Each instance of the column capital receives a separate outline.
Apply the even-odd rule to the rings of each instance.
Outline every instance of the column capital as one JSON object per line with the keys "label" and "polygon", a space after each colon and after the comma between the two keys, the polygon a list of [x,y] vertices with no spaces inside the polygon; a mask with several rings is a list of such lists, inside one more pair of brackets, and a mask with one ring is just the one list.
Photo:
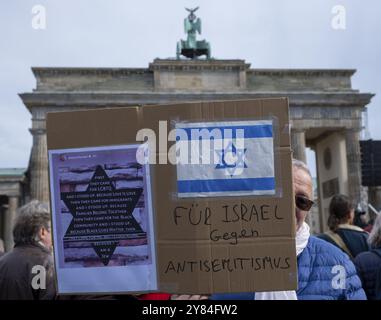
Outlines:
{"label": "column capital", "polygon": [[30,128],[29,130],[32,135],[42,135],[46,134],[46,129],[40,128]]}
{"label": "column capital", "polygon": [[299,128],[291,127],[291,133],[305,133],[306,131],[306,129],[304,128]]}
{"label": "column capital", "polygon": [[350,128],[346,128],[344,131],[345,134],[356,134],[361,132],[362,128],[352,127],[348,127]]}

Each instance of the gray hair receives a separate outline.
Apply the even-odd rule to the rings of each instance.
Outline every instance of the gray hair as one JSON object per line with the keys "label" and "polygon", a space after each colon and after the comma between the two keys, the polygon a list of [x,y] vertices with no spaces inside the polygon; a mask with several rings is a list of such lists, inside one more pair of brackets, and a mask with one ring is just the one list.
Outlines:
{"label": "gray hair", "polygon": [[292,166],[295,168],[303,170],[311,177],[312,180],[312,176],[310,171],[308,167],[303,161],[293,158],[292,161]]}
{"label": "gray hair", "polygon": [[375,221],[371,232],[369,236],[368,241],[371,246],[375,248],[381,247],[381,213],[379,213]]}
{"label": "gray hair", "polygon": [[39,232],[41,229],[43,227],[49,230],[50,228],[50,213],[48,204],[41,202],[37,200],[32,200],[32,201],[20,208],[17,216],[15,222],[13,229],[13,234],[15,245],[24,244],[34,244],[40,241]]}

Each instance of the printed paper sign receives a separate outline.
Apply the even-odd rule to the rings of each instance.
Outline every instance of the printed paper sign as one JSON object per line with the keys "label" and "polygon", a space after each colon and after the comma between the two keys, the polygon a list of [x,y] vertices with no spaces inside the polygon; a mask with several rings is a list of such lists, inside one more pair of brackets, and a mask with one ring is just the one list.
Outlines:
{"label": "printed paper sign", "polygon": [[54,243],[59,293],[100,292],[119,292],[157,290],[155,248],[151,202],[151,192],[149,166],[136,163],[136,152],[139,145],[127,145],[123,146],[53,150],[49,151],[51,190],[52,192]]}

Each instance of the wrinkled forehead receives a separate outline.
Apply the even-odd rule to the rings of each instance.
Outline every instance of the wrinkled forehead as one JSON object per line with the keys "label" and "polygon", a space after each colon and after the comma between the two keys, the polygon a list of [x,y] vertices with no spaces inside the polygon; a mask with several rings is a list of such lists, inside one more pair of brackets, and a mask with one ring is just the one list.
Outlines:
{"label": "wrinkled forehead", "polygon": [[293,180],[294,190],[295,194],[303,194],[311,198],[313,193],[313,189],[311,176],[304,170],[300,168],[293,167]]}

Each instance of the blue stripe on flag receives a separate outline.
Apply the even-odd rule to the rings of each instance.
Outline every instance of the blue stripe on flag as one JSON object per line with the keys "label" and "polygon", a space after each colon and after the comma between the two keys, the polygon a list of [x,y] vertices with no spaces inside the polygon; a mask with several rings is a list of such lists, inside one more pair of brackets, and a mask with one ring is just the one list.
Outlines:
{"label": "blue stripe on flag", "polygon": [[275,190],[275,177],[269,178],[258,178],[236,179],[223,179],[201,180],[178,180],[178,193],[198,193],[238,191],[254,191]]}
{"label": "blue stripe on flag", "polygon": [[[203,127],[189,128],[191,127],[183,128],[176,128],[176,130],[183,130],[186,132],[188,141],[192,139],[192,130],[194,130],[193,133],[199,137],[198,132],[205,132],[206,129],[210,133],[216,129],[221,131],[221,139],[224,139],[224,133],[230,134],[223,130],[231,130],[231,134],[232,138],[235,139],[236,137],[236,130],[240,129],[244,130],[244,139],[255,138],[262,138],[273,137],[272,125],[253,125],[251,126],[231,126],[209,127]],[[182,136],[177,134],[177,141],[184,138]],[[218,137],[214,137],[215,140]],[[206,136],[202,138],[207,138]]]}

